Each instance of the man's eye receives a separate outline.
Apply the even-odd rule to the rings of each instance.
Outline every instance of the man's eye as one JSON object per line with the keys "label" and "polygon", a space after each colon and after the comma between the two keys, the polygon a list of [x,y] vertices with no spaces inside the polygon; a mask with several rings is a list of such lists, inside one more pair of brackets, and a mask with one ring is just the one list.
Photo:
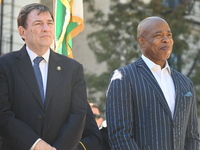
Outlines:
{"label": "man's eye", "polygon": [[172,34],[168,34],[169,37],[172,37]]}
{"label": "man's eye", "polygon": [[41,23],[35,23],[35,25],[41,25]]}
{"label": "man's eye", "polygon": [[163,36],[161,34],[157,34],[153,37],[158,37]]}

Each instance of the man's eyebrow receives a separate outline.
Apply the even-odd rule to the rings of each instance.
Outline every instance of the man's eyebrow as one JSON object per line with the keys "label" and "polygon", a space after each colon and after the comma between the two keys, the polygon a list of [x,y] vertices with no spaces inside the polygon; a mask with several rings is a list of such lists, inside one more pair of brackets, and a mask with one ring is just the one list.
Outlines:
{"label": "man's eyebrow", "polygon": [[[157,31],[153,34],[162,33],[161,29],[160,31]],[[166,32],[171,33],[173,33],[169,30]]]}
{"label": "man's eyebrow", "polygon": [[55,22],[51,19],[47,21],[51,22]]}
{"label": "man's eyebrow", "polygon": [[[39,22],[43,22],[43,20],[36,20],[32,23]],[[46,20],[49,22],[55,22],[51,19],[48,19],[50,20]]]}

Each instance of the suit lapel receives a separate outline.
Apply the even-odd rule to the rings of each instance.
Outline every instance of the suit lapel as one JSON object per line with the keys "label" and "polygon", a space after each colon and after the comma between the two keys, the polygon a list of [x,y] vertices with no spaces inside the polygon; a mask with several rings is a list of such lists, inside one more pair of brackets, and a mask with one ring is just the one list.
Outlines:
{"label": "suit lapel", "polygon": [[153,91],[155,91],[155,95],[156,95],[158,100],[161,104],[165,110],[171,117],[172,118],[171,112],[166,100],[162,91],[157,81],[150,70],[146,64],[142,59],[141,57],[137,62],[136,60],[136,65],[138,68],[138,70],[141,75],[147,83],[148,84],[152,87]]}
{"label": "suit lapel", "polygon": [[179,106],[181,98],[181,92],[180,94],[181,88],[181,83],[179,82],[180,80],[177,75],[173,69],[171,69],[173,82],[174,82],[175,90],[175,96],[176,94],[175,101],[175,105],[174,114],[174,118],[175,118],[177,111],[177,109]]}
{"label": "suit lapel", "polygon": [[55,82],[60,78],[60,75],[62,67],[60,64],[61,60],[56,53],[51,50],[50,52],[49,65],[48,69],[47,86],[46,93],[45,108],[47,108],[51,99],[52,95],[53,94],[54,94],[56,90],[55,88],[56,86],[54,85],[59,84]]}
{"label": "suit lapel", "polygon": [[18,55],[16,57],[16,65],[18,69],[28,86],[33,93],[33,94],[36,98],[42,107],[44,108],[43,105],[39,90],[36,79],[33,69],[28,53],[27,53],[25,45],[24,45],[21,50],[20,50]]}

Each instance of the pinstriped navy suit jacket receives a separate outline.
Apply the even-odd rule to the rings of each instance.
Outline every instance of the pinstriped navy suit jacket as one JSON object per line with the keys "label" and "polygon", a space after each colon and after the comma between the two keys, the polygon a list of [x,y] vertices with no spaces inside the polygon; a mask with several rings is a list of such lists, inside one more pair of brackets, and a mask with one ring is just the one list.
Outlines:
{"label": "pinstriped navy suit jacket", "polygon": [[[45,105],[43,104],[30,59],[24,44],[24,46],[21,50],[6,54],[0,57],[0,134],[3,138],[1,150],[29,150],[34,143],[39,138],[41,138],[48,143],[53,146],[58,150],[76,150],[81,139],[84,138],[83,142],[87,148],[91,150],[90,137],[92,138],[92,142],[97,144],[94,146],[99,150],[101,146],[101,136],[93,116],[93,114],[87,102],[86,90],[86,86],[84,78],[82,65],[74,60],[58,54],[50,50],[48,73]],[[84,132],[83,131],[86,124]],[[82,149],[80,145],[78,146]]]}
{"label": "pinstriped navy suit jacket", "polygon": [[142,59],[142,57],[135,62],[117,70],[112,78],[108,88],[106,99],[106,113],[110,143],[112,149],[117,150],[199,150],[199,137],[196,107],[196,102],[194,89],[191,80],[173,69],[171,69],[172,77],[174,82],[176,95],[174,117],[172,118],[171,112],[166,101],[163,93],[156,80],[148,67]]}

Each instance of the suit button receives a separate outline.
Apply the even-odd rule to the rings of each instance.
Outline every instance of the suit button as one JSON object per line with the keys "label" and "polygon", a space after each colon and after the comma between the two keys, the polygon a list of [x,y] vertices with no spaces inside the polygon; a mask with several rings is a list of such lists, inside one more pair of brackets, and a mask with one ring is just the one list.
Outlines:
{"label": "suit button", "polygon": [[38,115],[38,118],[41,119],[43,118],[43,115]]}

